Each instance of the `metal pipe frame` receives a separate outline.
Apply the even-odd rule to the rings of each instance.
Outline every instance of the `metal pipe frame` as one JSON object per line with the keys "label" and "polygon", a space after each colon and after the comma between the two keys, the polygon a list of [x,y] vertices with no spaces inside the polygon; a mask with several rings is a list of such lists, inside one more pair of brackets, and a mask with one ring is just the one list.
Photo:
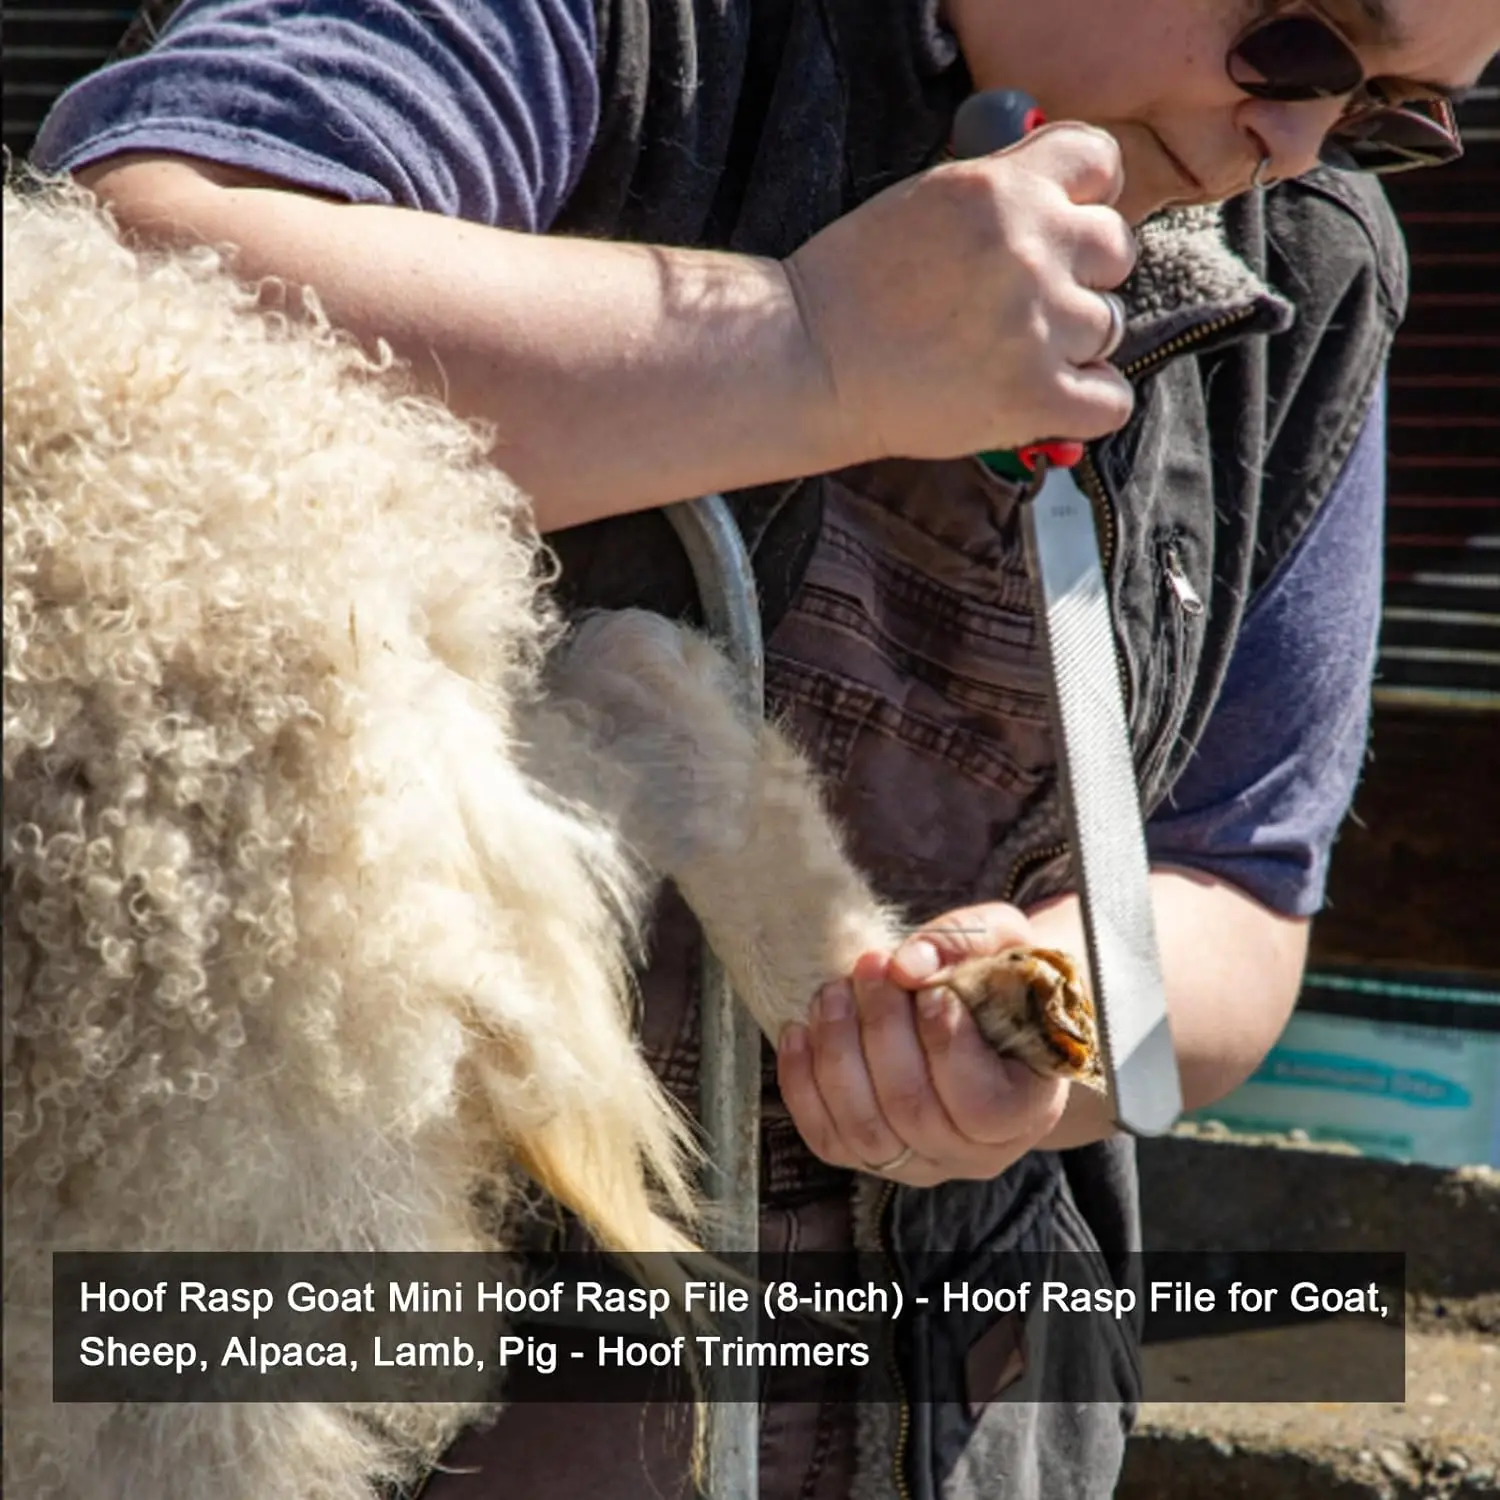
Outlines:
{"label": "metal pipe frame", "polygon": [[[700,1015],[701,1044],[700,1113],[708,1150],[704,1185],[712,1250],[729,1255],[751,1255],[758,1249],[761,1035],[747,1008],[737,1001],[721,964],[706,943],[703,954]],[[689,558],[706,625],[735,667],[740,706],[757,721],[764,713],[764,648],[754,572],[741,533],[723,497],[715,494],[669,507],[665,512]],[[707,1419],[704,1500],[758,1500],[758,1405],[755,1370],[711,1370]],[[735,1330],[743,1337],[755,1338],[754,1307]]]}

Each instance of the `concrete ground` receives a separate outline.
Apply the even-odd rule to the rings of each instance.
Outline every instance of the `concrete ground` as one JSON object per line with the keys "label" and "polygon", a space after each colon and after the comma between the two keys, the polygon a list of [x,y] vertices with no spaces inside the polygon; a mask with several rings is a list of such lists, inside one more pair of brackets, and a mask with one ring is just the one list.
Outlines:
{"label": "concrete ground", "polygon": [[[1402,1404],[1156,1403],[1144,1407],[1119,1493],[1121,1500],[1300,1500],[1417,1500],[1500,1495],[1500,1345],[1486,1334],[1408,1334],[1406,1402]],[[1175,1345],[1148,1351],[1148,1359],[1182,1359]],[[1222,1349],[1204,1355],[1222,1358]]]}
{"label": "concrete ground", "polygon": [[[1407,1254],[1406,1400],[1399,1403],[1197,1403],[1186,1399],[1144,1405],[1118,1494],[1119,1500],[1461,1500],[1500,1496],[1500,1173],[1478,1167],[1447,1172],[1314,1150],[1297,1141],[1245,1142],[1197,1135],[1144,1143],[1141,1155],[1148,1249],[1401,1250]],[[1301,1375],[1335,1346],[1316,1326],[1296,1340],[1258,1334],[1148,1346],[1146,1356],[1149,1387],[1188,1393],[1228,1360],[1253,1371],[1256,1384],[1272,1392],[1290,1365]],[[1339,1358],[1359,1358],[1358,1338],[1338,1341]]]}

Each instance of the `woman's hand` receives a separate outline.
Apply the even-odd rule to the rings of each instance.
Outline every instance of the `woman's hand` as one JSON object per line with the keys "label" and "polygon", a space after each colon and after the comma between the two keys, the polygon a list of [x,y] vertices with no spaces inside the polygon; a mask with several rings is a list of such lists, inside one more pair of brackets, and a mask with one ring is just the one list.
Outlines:
{"label": "woman's hand", "polygon": [[1123,186],[1120,148],[1110,135],[1082,124],[1047,125],[1007,151],[939,166],[888,189],[822,230],[784,262],[813,348],[825,371],[830,408],[851,431],[842,446],[871,455],[937,458],[1019,445],[1050,433],[1088,440],[1122,427],[1132,413],[1133,391],[1125,377],[1103,358],[1114,325],[1110,306],[1099,294],[1121,285],[1135,265],[1136,245],[1128,224],[1115,207]]}
{"label": "woman's hand", "polygon": [[788,1026],[779,1041],[778,1072],[784,1103],[810,1151],[832,1165],[878,1173],[906,1185],[929,1186],[952,1179],[990,1179],[1002,1173],[1054,1129],[1068,1100],[1068,1084],[1042,1078],[1017,1061],[1000,1058],[982,1037],[967,1009],[946,989],[924,989],[924,980],[951,963],[1035,941],[1027,916],[1013,906],[993,903],[948,913],[909,938],[894,955],[863,955],[848,978],[827,985],[814,1002],[808,1027]]}

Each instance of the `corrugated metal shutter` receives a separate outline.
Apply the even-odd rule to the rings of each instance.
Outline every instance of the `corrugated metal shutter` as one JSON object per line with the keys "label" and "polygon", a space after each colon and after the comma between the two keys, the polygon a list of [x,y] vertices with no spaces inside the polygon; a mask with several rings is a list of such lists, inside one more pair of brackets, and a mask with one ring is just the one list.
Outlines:
{"label": "corrugated metal shutter", "polygon": [[1313,963],[1325,969],[1342,965],[1375,978],[1429,970],[1440,987],[1457,974],[1500,976],[1497,873],[1500,869],[1500,498],[1500,66],[1491,68],[1481,88],[1460,111],[1469,153],[1462,162],[1437,172],[1402,174],[1387,183],[1412,250],[1412,307],[1392,359],[1386,606],[1370,761],[1334,853],[1326,907],[1312,928]]}
{"label": "corrugated metal shutter", "polygon": [[1392,360],[1386,612],[1377,692],[1381,702],[1427,707],[1479,707],[1500,711],[1500,64],[1459,111],[1469,152],[1463,161],[1438,172],[1404,174],[1389,180],[1390,196],[1402,219],[1412,254],[1412,306]]}
{"label": "corrugated metal shutter", "polygon": [[17,160],[24,157],[51,103],[66,86],[99,66],[114,49],[135,13],[136,5],[85,4],[75,0],[49,0],[46,4],[10,6],[4,8],[3,89],[3,144]]}

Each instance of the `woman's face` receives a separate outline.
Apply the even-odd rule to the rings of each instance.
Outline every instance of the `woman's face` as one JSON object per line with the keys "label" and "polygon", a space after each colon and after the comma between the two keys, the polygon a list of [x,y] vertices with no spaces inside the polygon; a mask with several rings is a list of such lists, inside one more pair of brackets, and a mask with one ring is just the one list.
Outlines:
{"label": "woman's face", "polygon": [[1252,99],[1235,86],[1226,70],[1226,55],[1250,24],[1283,9],[1329,21],[1357,53],[1368,78],[1408,80],[1455,90],[1470,86],[1500,47],[1500,4],[1493,0],[1186,0],[945,0],[945,11],[978,88],[1015,87],[1033,95],[1051,119],[1083,119],[1115,133],[1125,153],[1127,186],[1120,208],[1133,223],[1171,204],[1218,201],[1245,190],[1259,161],[1268,155],[1267,175],[1281,180],[1316,166],[1322,140],[1343,109],[1341,98],[1289,103]]}

